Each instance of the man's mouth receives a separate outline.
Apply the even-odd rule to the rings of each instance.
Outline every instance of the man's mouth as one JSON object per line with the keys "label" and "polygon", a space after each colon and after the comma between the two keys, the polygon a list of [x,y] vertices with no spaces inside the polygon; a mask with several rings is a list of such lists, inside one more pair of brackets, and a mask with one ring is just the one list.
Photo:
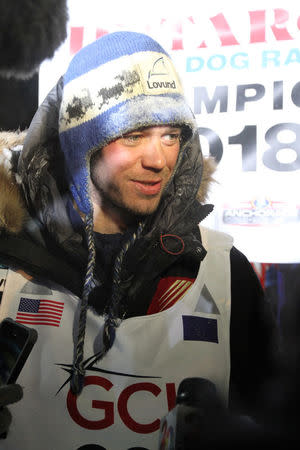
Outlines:
{"label": "man's mouth", "polygon": [[139,191],[145,195],[156,195],[160,192],[162,184],[162,180],[157,180],[159,181],[154,180],[146,181],[133,180],[134,184]]}

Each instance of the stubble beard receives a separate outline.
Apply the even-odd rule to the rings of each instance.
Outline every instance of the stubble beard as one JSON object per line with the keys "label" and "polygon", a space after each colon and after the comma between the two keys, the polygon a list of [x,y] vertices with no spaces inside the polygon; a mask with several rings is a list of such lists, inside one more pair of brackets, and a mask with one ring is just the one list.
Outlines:
{"label": "stubble beard", "polygon": [[123,198],[121,193],[121,189],[116,185],[110,186],[110,189],[104,190],[94,177],[91,177],[94,189],[98,198],[99,206],[107,210],[109,210],[127,218],[130,222],[142,220],[144,218],[153,214],[157,210],[161,196],[155,205],[150,205],[145,208],[139,208],[138,204],[134,205],[134,200],[131,202],[127,202]]}

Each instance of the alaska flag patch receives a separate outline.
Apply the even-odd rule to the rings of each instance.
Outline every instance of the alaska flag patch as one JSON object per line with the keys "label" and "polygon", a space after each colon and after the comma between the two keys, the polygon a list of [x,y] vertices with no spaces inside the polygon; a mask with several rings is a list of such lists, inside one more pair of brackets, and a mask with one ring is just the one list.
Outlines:
{"label": "alaska flag patch", "polygon": [[216,319],[200,317],[196,316],[182,316],[183,324],[183,336],[184,340],[197,341],[204,341],[209,342],[218,343],[218,332],[217,321]]}

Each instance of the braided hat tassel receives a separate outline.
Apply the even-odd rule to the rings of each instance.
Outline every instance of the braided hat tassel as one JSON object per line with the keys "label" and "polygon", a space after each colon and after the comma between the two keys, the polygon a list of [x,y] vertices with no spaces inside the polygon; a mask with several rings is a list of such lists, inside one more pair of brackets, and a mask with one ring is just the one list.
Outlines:
{"label": "braided hat tassel", "polygon": [[84,344],[88,303],[89,294],[93,286],[93,275],[95,264],[96,255],[93,234],[93,218],[90,214],[86,219],[86,230],[88,246],[88,261],[81,303],[79,321],[77,344],[76,347],[73,364],[71,382],[71,389],[73,393],[78,395],[83,390],[85,370],[83,365],[84,351]]}

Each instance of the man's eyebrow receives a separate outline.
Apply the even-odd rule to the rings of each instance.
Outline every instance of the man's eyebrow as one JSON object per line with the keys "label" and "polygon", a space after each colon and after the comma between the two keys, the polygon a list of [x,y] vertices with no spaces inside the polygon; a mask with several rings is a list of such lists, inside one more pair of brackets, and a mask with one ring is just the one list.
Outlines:
{"label": "man's eyebrow", "polygon": [[169,129],[170,131],[174,130],[175,131],[176,130],[177,132],[177,130],[181,132],[182,130],[182,128],[180,127],[172,126],[171,125]]}
{"label": "man's eyebrow", "polygon": [[165,125],[165,128],[168,129],[182,129],[182,127],[178,125]]}
{"label": "man's eyebrow", "polygon": [[[124,136],[130,135],[134,133],[139,133],[145,131],[153,127],[149,126],[149,127],[145,127],[139,128],[138,129],[129,131],[121,135],[120,137],[126,137]],[[167,125],[165,126],[166,130],[164,131],[168,132],[175,131],[182,131],[182,127],[174,125]]]}

